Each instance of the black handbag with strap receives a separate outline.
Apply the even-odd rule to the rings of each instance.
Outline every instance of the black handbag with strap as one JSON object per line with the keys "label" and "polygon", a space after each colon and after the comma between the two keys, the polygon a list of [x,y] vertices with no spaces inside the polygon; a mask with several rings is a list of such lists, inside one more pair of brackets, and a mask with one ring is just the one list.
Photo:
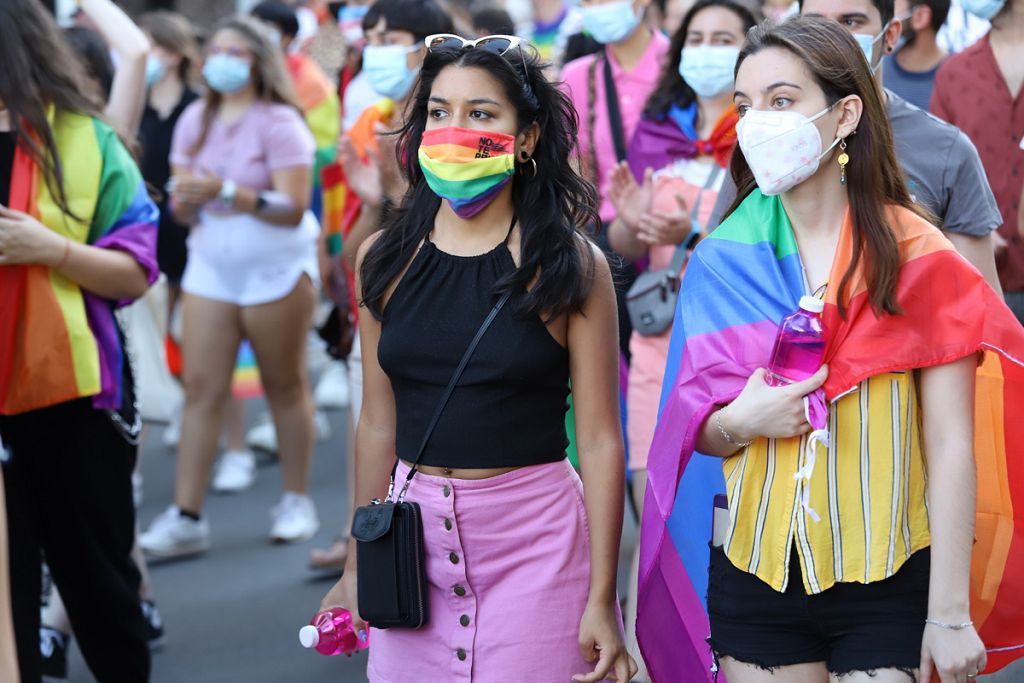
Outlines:
{"label": "black handbag with strap", "polygon": [[401,628],[418,629],[429,622],[428,594],[422,520],[419,503],[405,501],[406,494],[431,436],[439,421],[444,409],[476,348],[511,294],[506,292],[495,304],[470,343],[449,382],[426,430],[410,469],[397,496],[394,496],[398,460],[392,470],[387,498],[383,501],[376,500],[355,510],[351,535],[357,542],[357,591],[360,616],[375,628]]}

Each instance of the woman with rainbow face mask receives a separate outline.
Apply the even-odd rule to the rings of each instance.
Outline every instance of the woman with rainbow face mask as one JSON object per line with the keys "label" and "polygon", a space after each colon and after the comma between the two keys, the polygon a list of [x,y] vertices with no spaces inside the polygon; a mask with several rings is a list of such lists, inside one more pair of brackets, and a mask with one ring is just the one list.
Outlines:
{"label": "woman with rainbow face mask", "polygon": [[[520,50],[518,38],[495,36],[468,42],[454,35],[427,37],[428,51],[397,145],[411,187],[390,222],[363,245],[358,258],[364,398],[357,434],[356,500],[361,504],[386,497],[391,473],[402,482],[416,466],[405,500],[420,505],[423,520],[429,619],[422,629],[372,629],[368,673],[371,681],[438,680],[615,680],[626,683],[636,669],[625,651],[614,586],[623,508],[623,445],[618,419],[615,299],[607,261],[580,230],[597,219],[595,192],[570,165],[577,126],[570,102],[544,77],[540,61]],[[445,388],[478,329],[504,295],[510,295],[483,336],[417,462],[417,450]],[[352,544],[344,576],[322,601],[323,608],[348,607],[361,629],[357,600],[357,546]],[[575,398],[582,482],[566,459],[565,412],[570,380]]]}
{"label": "woman with rainbow face mask", "polygon": [[[710,680],[719,668],[732,683],[778,680],[826,683],[830,680],[889,683],[908,680],[970,681],[1020,656],[1024,630],[1015,596],[1021,592],[1020,491],[1013,488],[1024,459],[1015,407],[1024,398],[1024,330],[979,272],[965,261],[911,198],[896,158],[882,98],[852,37],[838,22],[801,17],[751,30],[737,60],[734,102],[741,116],[730,169],[739,193],[724,222],[698,246],[686,270],[672,335],[663,403],[649,456],[647,502],[643,522],[637,631],[646,663],[656,679]],[[770,387],[765,375],[780,322],[814,291],[824,333],[823,364],[813,375]],[[676,634],[672,647],[666,647],[665,632]]]}

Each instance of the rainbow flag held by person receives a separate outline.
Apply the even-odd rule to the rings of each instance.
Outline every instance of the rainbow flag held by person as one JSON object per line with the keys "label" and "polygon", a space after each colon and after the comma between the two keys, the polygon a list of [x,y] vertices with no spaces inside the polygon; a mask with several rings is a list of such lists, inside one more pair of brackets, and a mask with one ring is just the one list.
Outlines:
{"label": "rainbow flag held by person", "polygon": [[341,118],[341,106],[335,87],[315,62],[305,55],[298,53],[288,54],[287,63],[298,100],[306,121],[315,139],[316,149],[313,178],[315,184],[319,182],[321,169],[336,160],[338,139],[340,134]]}
{"label": "rainbow flag held by person", "polygon": [[[97,409],[121,409],[124,354],[113,310],[131,301],[111,301],[82,290],[78,284],[43,265],[0,266],[0,414],[12,415],[90,396]],[[50,229],[75,242],[128,253],[141,265],[151,285],[159,274],[156,257],[158,211],[148,195],[139,170],[113,130],[100,121],[84,115],[51,109],[49,119],[62,167],[66,198],[73,215],[66,214],[52,195],[38,164],[19,145],[13,161],[9,198],[10,208],[29,214]]]}
{"label": "rainbow flag held by person", "polygon": [[[756,188],[721,226],[698,246],[685,272],[671,341],[660,414],[648,462],[648,481],[641,535],[637,636],[650,673],[656,682],[713,680],[706,598],[714,496],[726,493],[721,460],[695,452],[698,433],[714,407],[734,400],[755,368],[766,367],[779,321],[795,309],[805,290],[803,270],[792,229],[778,197],[764,197]],[[863,270],[858,271],[847,286],[845,318],[839,315],[836,287],[830,287],[825,298],[824,325],[830,336],[824,357],[831,370],[822,394],[829,403],[867,378],[884,372],[930,367],[979,353],[975,414],[975,453],[978,476],[976,535],[971,578],[971,616],[988,651],[988,673],[1024,655],[1024,447],[1024,424],[1019,411],[1024,402],[1024,330],[992,289],[937,229],[909,210],[893,207],[886,215],[900,245],[901,268],[896,296],[903,314],[877,317],[870,305]],[[852,257],[853,230],[847,215],[829,282],[839,283]]]}

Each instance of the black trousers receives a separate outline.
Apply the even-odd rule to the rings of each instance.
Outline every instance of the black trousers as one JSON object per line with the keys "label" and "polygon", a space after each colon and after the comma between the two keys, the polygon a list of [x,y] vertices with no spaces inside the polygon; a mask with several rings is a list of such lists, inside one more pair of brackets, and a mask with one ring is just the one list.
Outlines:
{"label": "black trousers", "polygon": [[11,591],[18,660],[23,683],[41,681],[40,636],[41,564],[44,554],[53,579],[62,596],[81,651],[95,678],[102,683],[135,683],[149,680],[150,657],[138,592],[141,577],[130,555],[134,539],[135,517],[130,479],[138,449],[124,440],[105,413],[93,409],[88,398],[0,419],[0,436],[10,455],[4,469],[9,534]]}

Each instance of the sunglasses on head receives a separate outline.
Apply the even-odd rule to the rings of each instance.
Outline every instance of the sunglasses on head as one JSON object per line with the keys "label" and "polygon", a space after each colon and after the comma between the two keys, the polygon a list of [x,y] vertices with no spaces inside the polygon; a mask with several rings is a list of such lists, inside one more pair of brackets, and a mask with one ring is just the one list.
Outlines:
{"label": "sunglasses on head", "polygon": [[507,35],[494,35],[486,36],[473,40],[468,40],[453,34],[434,34],[427,37],[424,41],[428,51],[443,50],[460,50],[474,48],[479,48],[501,55],[520,46],[522,41],[519,37]]}

